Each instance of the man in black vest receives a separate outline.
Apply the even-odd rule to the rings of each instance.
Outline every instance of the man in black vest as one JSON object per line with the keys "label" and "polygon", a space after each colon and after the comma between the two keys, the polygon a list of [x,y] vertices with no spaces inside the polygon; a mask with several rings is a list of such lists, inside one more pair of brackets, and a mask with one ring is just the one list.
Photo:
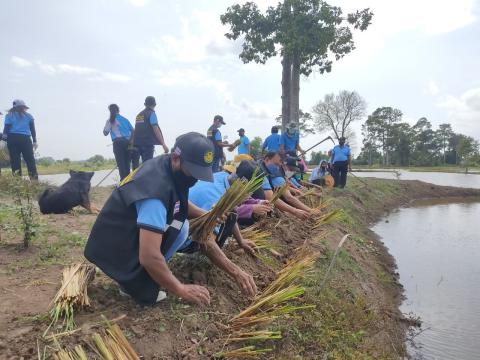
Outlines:
{"label": "man in black vest", "polygon": [[135,121],[134,142],[135,149],[137,153],[132,154],[132,157],[138,161],[138,157],[142,157],[142,163],[153,158],[154,150],[154,145],[161,145],[165,153],[170,152],[164,140],[162,132],[158,124],[158,120],[155,111],[156,102],[154,96],[147,96],[144,103],[145,107],[137,116]]}
{"label": "man in black vest", "polygon": [[224,156],[223,148],[232,146],[227,142],[222,142],[222,136],[219,129],[221,126],[226,124],[223,119],[222,115],[215,115],[214,117],[213,124],[209,128],[207,132],[207,137],[210,139],[214,146],[214,158],[212,167],[214,173],[220,171],[220,165],[221,161]]}
{"label": "man in black vest", "polygon": [[[213,146],[205,136],[192,132],[178,137],[171,154],[163,155],[145,163],[136,171],[127,176],[106,202],[93,227],[84,251],[85,257],[100,268],[107,275],[119,283],[121,291],[129,295],[138,303],[144,305],[152,305],[166,296],[161,288],[188,301],[208,306],[210,298],[208,290],[203,286],[183,284],[170,271],[167,262],[175,253],[190,245],[191,241],[188,237],[188,218],[193,218],[203,215],[205,211],[188,202],[189,188],[193,186],[197,180],[212,181]],[[206,254],[214,264],[231,276],[248,295],[254,296],[257,290],[253,278],[229,260],[213,240],[204,250]]]}

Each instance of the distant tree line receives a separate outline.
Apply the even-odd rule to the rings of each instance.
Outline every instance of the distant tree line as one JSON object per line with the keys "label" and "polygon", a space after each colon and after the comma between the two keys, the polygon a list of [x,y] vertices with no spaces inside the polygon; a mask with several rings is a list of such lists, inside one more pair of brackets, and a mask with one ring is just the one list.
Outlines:
{"label": "distant tree line", "polygon": [[454,131],[451,125],[447,123],[441,124],[435,130],[427,118],[421,117],[413,126],[402,121],[402,111],[391,107],[382,107],[376,109],[367,119],[362,126],[363,146],[360,154],[356,159],[355,163],[368,165],[379,164],[385,166],[395,165],[400,166],[406,166],[461,165],[469,166],[480,163],[479,144],[474,138]]}

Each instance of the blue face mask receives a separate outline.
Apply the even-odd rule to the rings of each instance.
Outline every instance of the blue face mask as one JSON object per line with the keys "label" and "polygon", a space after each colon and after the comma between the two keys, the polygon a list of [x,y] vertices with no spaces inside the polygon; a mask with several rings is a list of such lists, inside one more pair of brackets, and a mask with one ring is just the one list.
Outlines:
{"label": "blue face mask", "polygon": [[267,167],[268,171],[272,174],[275,174],[279,172],[279,166],[278,166],[274,164],[271,164],[267,165]]}

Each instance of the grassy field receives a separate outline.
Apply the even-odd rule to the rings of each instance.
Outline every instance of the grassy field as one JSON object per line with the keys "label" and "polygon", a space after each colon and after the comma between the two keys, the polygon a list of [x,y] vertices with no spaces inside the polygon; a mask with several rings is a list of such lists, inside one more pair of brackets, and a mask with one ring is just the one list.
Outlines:
{"label": "grassy field", "polygon": [[[37,170],[39,175],[49,175],[56,174],[67,173],[71,170],[78,171],[90,171],[109,170],[113,169],[116,165],[115,160],[108,160],[101,164],[93,164],[82,161],[66,163],[62,162],[58,162],[54,164],[48,166],[42,165],[37,165]],[[3,167],[1,170],[2,173],[10,173],[10,168]],[[22,167],[22,172],[24,175],[28,174],[26,167]]]}

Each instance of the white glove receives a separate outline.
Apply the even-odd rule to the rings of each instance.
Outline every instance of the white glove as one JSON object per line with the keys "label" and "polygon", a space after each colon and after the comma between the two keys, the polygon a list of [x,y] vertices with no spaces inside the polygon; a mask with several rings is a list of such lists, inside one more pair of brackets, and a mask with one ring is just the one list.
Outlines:
{"label": "white glove", "polygon": [[36,150],[37,150],[38,146],[38,143],[34,142],[33,145],[33,149]]}

